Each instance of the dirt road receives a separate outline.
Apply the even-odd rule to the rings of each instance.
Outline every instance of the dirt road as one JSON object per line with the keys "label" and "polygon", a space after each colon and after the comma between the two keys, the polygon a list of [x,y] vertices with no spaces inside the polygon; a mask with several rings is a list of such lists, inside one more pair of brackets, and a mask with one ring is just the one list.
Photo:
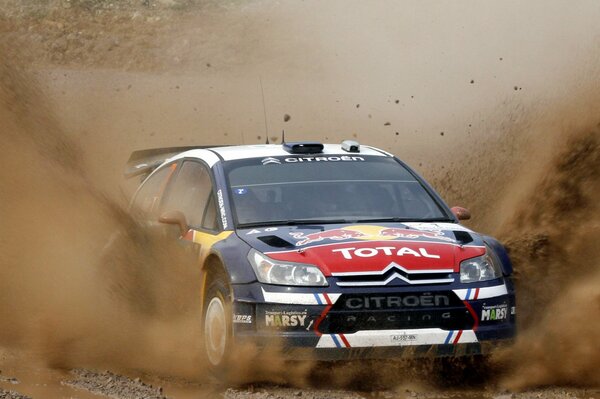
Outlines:
{"label": "dirt road", "polygon": [[487,388],[467,388],[463,387],[439,389],[411,384],[373,391],[359,391],[346,389],[294,387],[271,384],[256,384],[233,387],[227,387],[212,383],[201,383],[196,381],[159,378],[145,375],[139,376],[132,374],[128,377],[107,371],[96,371],[77,369],[67,371],[39,368],[21,368],[12,374],[22,376],[21,380],[14,377],[4,377],[0,383],[0,397],[9,399],[38,398],[72,398],[89,399],[101,397],[108,397],[120,399],[142,398],[155,399],[171,398],[182,399],[203,398],[250,399],[287,399],[291,398],[324,399],[372,399],[376,398],[395,399],[413,398],[420,399],[534,399],[542,398],[557,399],[573,398],[586,399],[598,398],[600,390],[592,388],[553,387],[533,389],[522,392],[513,393],[499,389]]}
{"label": "dirt road", "polygon": [[[600,398],[600,351],[596,343],[600,305],[600,255],[596,243],[600,237],[600,114],[600,65],[597,61],[600,7],[595,1],[579,2],[577,7],[557,2],[512,2],[486,6],[467,2],[445,5],[405,2],[358,3],[346,1],[286,3],[270,1],[129,1],[51,0],[47,2],[5,0],[0,2],[0,133],[2,157],[0,163],[0,397],[136,397],[317,398]],[[493,358],[499,370],[477,385],[440,386],[428,372],[381,363],[355,368],[286,365],[274,355],[269,363],[254,367],[251,352],[240,357],[249,382],[236,387],[220,386],[205,375],[198,354],[198,335],[193,298],[197,276],[177,262],[166,271],[160,261],[171,257],[170,247],[156,246],[150,254],[141,252],[122,209],[133,186],[120,178],[124,161],[134,149],[171,145],[216,144],[278,142],[283,128],[288,138],[336,142],[348,137],[390,150],[417,168],[451,204],[469,207],[475,216],[470,226],[499,237],[510,248],[518,278],[520,337],[515,346]],[[148,265],[143,303],[152,307],[132,308],[116,300],[103,279],[102,249],[113,231],[127,232],[131,245],[119,255],[129,265]],[[120,282],[133,277],[123,269]],[[355,381],[377,381],[368,388]]]}

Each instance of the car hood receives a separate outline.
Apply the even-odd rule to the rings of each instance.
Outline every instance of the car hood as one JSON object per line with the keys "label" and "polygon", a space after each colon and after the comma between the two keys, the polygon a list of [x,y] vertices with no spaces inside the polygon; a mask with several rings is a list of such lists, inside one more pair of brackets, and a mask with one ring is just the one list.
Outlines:
{"label": "car hood", "polygon": [[480,235],[456,223],[383,223],[375,225],[339,224],[284,226],[237,230],[239,237],[257,250],[277,260],[318,265],[326,276],[342,273],[371,272],[379,272],[394,264],[408,270],[451,270],[458,273],[460,261],[485,254],[486,248]]}

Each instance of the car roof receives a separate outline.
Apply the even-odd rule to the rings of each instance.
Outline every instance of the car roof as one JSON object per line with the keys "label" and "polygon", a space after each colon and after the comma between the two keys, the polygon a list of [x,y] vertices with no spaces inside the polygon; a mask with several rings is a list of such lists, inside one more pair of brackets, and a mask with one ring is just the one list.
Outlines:
{"label": "car roof", "polygon": [[204,160],[211,167],[220,160],[226,161],[244,159],[283,156],[297,156],[306,157],[310,156],[314,157],[335,155],[356,156],[377,156],[390,157],[392,155],[384,151],[368,146],[360,146],[360,152],[348,152],[343,150],[340,144],[324,144],[322,153],[315,154],[292,154],[285,150],[281,144],[263,144],[259,145],[246,145],[217,147],[204,149],[194,149],[182,152],[168,159],[166,162],[171,162],[178,159],[185,158],[196,158]]}

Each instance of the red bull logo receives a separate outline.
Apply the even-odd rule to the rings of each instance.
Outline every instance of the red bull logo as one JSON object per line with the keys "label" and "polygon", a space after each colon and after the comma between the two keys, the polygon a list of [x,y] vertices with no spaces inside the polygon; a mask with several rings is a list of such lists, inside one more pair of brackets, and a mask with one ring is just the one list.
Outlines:
{"label": "red bull logo", "polygon": [[301,232],[294,232],[290,233],[295,239],[299,239],[301,241],[296,242],[296,246],[301,246],[320,241],[327,239],[331,240],[340,241],[349,239],[354,238],[359,238],[365,236],[365,234],[359,231],[347,229],[333,229],[309,234],[305,234]]}
{"label": "red bull logo", "polygon": [[417,231],[404,228],[386,228],[380,231],[380,235],[384,237],[403,238],[408,239],[429,238],[453,242],[456,241],[452,238],[445,236],[443,232],[439,230],[430,230],[432,231],[419,230]]}
{"label": "red bull logo", "polygon": [[381,241],[397,239],[404,239],[417,240],[421,238],[439,240],[450,242],[455,242],[454,238],[446,236],[443,231],[437,230],[428,231],[426,230],[416,230],[408,228],[396,227],[388,227],[364,225],[358,225],[341,228],[328,230],[307,234],[300,232],[291,232],[290,234],[293,238],[298,239],[295,246],[302,246],[325,240],[342,241],[351,239],[366,240],[377,240]]}

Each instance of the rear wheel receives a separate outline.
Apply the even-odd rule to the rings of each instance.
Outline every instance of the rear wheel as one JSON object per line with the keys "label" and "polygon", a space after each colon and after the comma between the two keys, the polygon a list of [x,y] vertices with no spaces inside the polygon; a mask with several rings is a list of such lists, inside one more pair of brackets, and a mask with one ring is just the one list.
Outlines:
{"label": "rear wheel", "polygon": [[212,373],[221,378],[226,377],[226,373],[229,360],[233,334],[232,327],[232,310],[230,290],[226,282],[225,277],[221,274],[214,274],[209,276],[208,286],[205,297],[204,316],[204,345],[205,353],[209,369]]}

